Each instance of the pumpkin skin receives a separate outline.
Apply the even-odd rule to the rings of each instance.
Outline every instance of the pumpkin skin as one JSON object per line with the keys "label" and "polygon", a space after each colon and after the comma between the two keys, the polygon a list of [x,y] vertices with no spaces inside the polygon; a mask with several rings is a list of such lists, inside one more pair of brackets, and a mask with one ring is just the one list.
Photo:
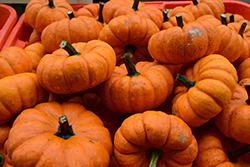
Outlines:
{"label": "pumpkin skin", "polygon": [[4,124],[1,124],[0,127],[0,137],[1,135],[0,142],[0,154],[4,154],[4,145],[7,139],[8,139],[8,135],[10,130],[12,126],[12,122],[14,121],[10,121]]}
{"label": "pumpkin skin", "polygon": [[[193,14],[195,18],[196,19],[200,17],[201,16],[208,14],[214,15],[216,18],[220,19],[220,15],[224,13],[225,13],[225,8],[224,4],[222,0],[212,0],[214,1],[208,0],[194,0],[192,1],[194,2],[189,5],[185,6],[186,9],[190,10]],[[199,3],[196,5],[195,5],[195,1]]]}
{"label": "pumpkin skin", "polygon": [[123,167],[136,166],[146,167],[148,164],[148,159],[146,153],[150,148],[154,148],[159,149],[163,151],[162,158],[158,160],[157,166],[179,167],[183,166],[187,167],[187,166],[191,167],[193,162],[196,157],[198,152],[196,139],[193,135],[191,130],[181,119],[177,117],[172,115],[168,115],[160,111],[149,110],[142,113],[134,114],[124,120],[122,124],[115,134],[114,143],[114,154],[116,158],[119,165]]}
{"label": "pumpkin skin", "polygon": [[249,144],[250,142],[250,135],[249,135],[247,127],[249,127],[250,125],[249,121],[250,117],[250,105],[245,101],[248,99],[248,95],[246,90],[243,86],[237,85],[236,90],[234,93],[232,98],[229,104],[225,106],[221,112],[214,118],[214,120],[219,130],[226,136],[230,138],[232,138],[239,142]]}
{"label": "pumpkin skin", "polygon": [[125,54],[125,50],[127,46],[132,45],[136,46],[137,48],[132,58],[133,62],[136,63],[140,61],[153,61],[153,60],[149,53],[147,48],[150,37],[154,34],[159,31],[159,28],[155,25],[153,21],[147,18],[140,17],[139,15],[133,14],[128,14],[130,15],[125,15],[117,17],[113,19],[106,25],[103,28],[100,32],[99,36],[99,40],[106,42],[111,45],[114,49],[116,54],[117,61],[117,65],[121,65],[122,63],[121,57]]}
{"label": "pumpkin skin", "polygon": [[0,79],[4,77],[26,72],[31,72],[33,67],[32,60],[28,54],[22,49],[15,46],[10,46],[12,47],[9,47],[0,52]]}
{"label": "pumpkin skin", "polygon": [[28,42],[29,40],[29,45],[33,43],[41,41],[41,32],[39,32],[35,29],[33,29],[32,34],[31,32]]}
{"label": "pumpkin skin", "polygon": [[5,158],[5,162],[3,166],[4,167],[14,167],[12,162],[7,152],[7,139],[4,144],[4,153],[3,154]]}
{"label": "pumpkin skin", "polygon": [[71,19],[67,18],[52,23],[46,27],[43,31],[41,35],[41,42],[48,53],[51,53],[60,48],[60,44],[62,40],[64,40],[72,44],[72,43],[83,42],[87,42],[91,40],[98,39],[99,35],[100,32],[103,27],[103,24],[93,18],[92,18],[85,16],[80,16],[77,18],[75,17]]}
{"label": "pumpkin skin", "polygon": [[238,80],[237,72],[233,65],[224,57],[216,54],[212,54],[199,59],[196,63],[183,66],[185,68],[186,74],[184,74],[190,81],[195,82],[194,86],[193,86],[188,89],[184,86],[177,86],[174,91],[174,96],[172,110],[172,114],[178,116],[183,119],[186,123],[192,127],[197,127],[202,125],[207,122],[212,118],[219,114],[222,110],[230,101],[236,88],[236,84]]}
{"label": "pumpkin skin", "polygon": [[[108,130],[103,126],[103,122],[93,112],[86,110],[81,104],[66,102],[61,104],[56,102],[49,102],[36,105],[34,108],[24,110],[16,119],[10,132],[7,145],[7,151],[15,167],[33,167],[35,166],[39,167],[46,166],[60,166],[64,167],[69,166],[101,166],[106,167],[108,166],[110,157],[112,153],[112,144]],[[67,138],[60,137],[54,134],[58,131],[58,118],[63,115],[68,116],[68,121],[72,128],[74,135]],[[30,154],[31,150],[34,154]]]}
{"label": "pumpkin skin", "polygon": [[250,71],[250,65],[249,67],[250,63],[250,58],[245,59],[237,68],[237,72],[239,77],[239,81],[240,80],[247,78],[250,78],[250,74],[249,69]]}
{"label": "pumpkin skin", "polygon": [[41,60],[37,68],[37,72],[39,83],[46,89],[56,94],[71,94],[83,91],[94,87],[98,85],[106,80],[110,77],[114,70],[116,62],[116,56],[114,51],[112,47],[106,43],[102,41],[98,40],[92,40],[86,43],[82,42],[72,44],[72,45],[80,55],[70,55],[63,49],[57,49],[54,53],[45,55]]}
{"label": "pumpkin skin", "polygon": [[104,22],[107,23],[108,23],[113,19],[119,16],[130,14],[135,14],[141,17],[147,18],[153,21],[157,26],[160,29],[162,25],[163,21],[163,16],[161,11],[156,7],[151,5],[147,5],[143,3],[138,0],[139,2],[137,7],[134,7],[137,9],[134,9],[133,5],[136,0],[121,1],[119,0],[113,0],[106,2],[103,8],[103,14]]}
{"label": "pumpkin skin", "polygon": [[92,3],[90,4],[84,5],[83,7],[78,10],[77,11],[75,16],[77,17],[82,16],[87,16],[95,19],[96,20],[98,19],[99,15],[99,4],[97,3]]}
{"label": "pumpkin skin", "polygon": [[42,32],[45,27],[54,22],[66,18],[68,18],[67,12],[70,11],[74,11],[74,10],[70,4],[65,0],[54,0],[53,5],[54,3],[54,7],[50,7],[48,4],[50,3],[46,0],[30,0],[25,9],[25,17],[24,19],[26,23],[30,25],[34,30],[35,28],[38,32]]}
{"label": "pumpkin skin", "polygon": [[157,61],[161,63],[172,64],[183,64],[190,63],[206,55],[211,54],[215,51],[218,47],[217,43],[220,41],[218,37],[217,28],[214,24],[209,21],[205,20],[206,21],[197,21],[188,23],[182,27],[182,28],[178,26],[174,26],[156,33],[150,38],[148,45],[148,50],[151,56]]}
{"label": "pumpkin skin", "polygon": [[98,94],[102,102],[107,109],[113,112],[118,113],[131,113],[142,112],[146,110],[153,109],[157,107],[163,103],[171,94],[173,89],[174,79],[172,74],[166,67],[155,62],[139,61],[135,66],[136,70],[141,74],[133,76],[133,75],[129,76],[125,64],[120,65],[115,68],[114,72],[108,80],[101,84],[99,89]]}
{"label": "pumpkin skin", "polygon": [[34,106],[38,103],[44,102],[48,100],[48,93],[39,83],[37,77],[37,75],[33,73],[20,73],[22,74],[18,74],[11,76],[5,77],[0,80],[0,113],[1,117],[0,120],[0,124],[6,123],[12,119],[24,109],[29,108]]}

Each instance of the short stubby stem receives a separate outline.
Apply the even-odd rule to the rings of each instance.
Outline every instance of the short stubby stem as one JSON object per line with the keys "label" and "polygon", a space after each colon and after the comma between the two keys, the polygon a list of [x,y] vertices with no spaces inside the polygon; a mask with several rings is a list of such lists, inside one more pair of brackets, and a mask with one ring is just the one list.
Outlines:
{"label": "short stubby stem", "polygon": [[71,125],[69,125],[68,121],[66,116],[65,115],[60,117],[59,116],[59,121],[58,121],[59,123],[58,132],[55,133],[55,135],[62,138],[66,140],[67,139],[75,135],[74,133]]}
{"label": "short stubby stem", "polygon": [[244,145],[244,146],[233,152],[227,152],[227,155],[230,161],[231,162],[236,163],[238,158],[243,155],[249,152],[250,152],[250,145]]}

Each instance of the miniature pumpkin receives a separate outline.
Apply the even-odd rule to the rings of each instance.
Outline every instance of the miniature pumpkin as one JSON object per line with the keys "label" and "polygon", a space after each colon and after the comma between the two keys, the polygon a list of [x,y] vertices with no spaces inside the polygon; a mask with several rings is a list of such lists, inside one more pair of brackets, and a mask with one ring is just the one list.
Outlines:
{"label": "miniature pumpkin", "polygon": [[68,12],[71,18],[66,18],[59,21],[52,23],[46,27],[43,31],[41,35],[41,42],[48,53],[51,53],[60,48],[60,44],[62,40],[64,40],[72,44],[72,43],[83,42],[87,42],[91,40],[98,39],[99,35],[100,32],[103,26],[102,23],[99,22],[92,18],[85,16],[81,16],[77,18],[75,17],[74,16],[72,12]]}
{"label": "miniature pumpkin", "polygon": [[131,14],[135,14],[141,17],[147,18],[153,21],[157,26],[160,29],[162,25],[163,21],[163,17],[162,13],[159,9],[154,6],[150,5],[147,5],[141,2],[139,1],[141,0],[129,0],[125,1],[117,0],[111,0],[107,2],[106,2],[103,9],[103,16],[105,23],[108,23],[113,19],[119,16],[124,15]]}
{"label": "miniature pumpkin", "polygon": [[0,52],[0,79],[4,77],[26,72],[31,72],[33,67],[32,60],[29,55],[29,54],[24,51],[24,50],[20,48],[15,46],[12,46],[5,49]]}
{"label": "miniature pumpkin", "polygon": [[239,80],[241,80],[245,78],[250,78],[250,74],[249,69],[250,71],[250,65],[249,67],[250,63],[250,57],[246,59],[237,67],[238,77],[239,75]]}
{"label": "miniature pumpkin", "polygon": [[250,126],[249,118],[250,120],[250,103],[249,99],[250,93],[250,84],[246,84],[244,89],[244,87],[243,86],[237,85],[236,90],[233,95],[231,100],[215,118],[214,120],[219,130],[226,136],[234,139],[242,143],[249,144],[250,144],[250,135],[248,132],[248,128],[246,128]]}
{"label": "miniature pumpkin", "polygon": [[234,67],[226,58],[220,55],[212,54],[199,59],[196,63],[183,66],[187,74],[186,77],[181,75],[177,75],[176,79],[186,86],[177,86],[174,91],[174,96],[172,110],[172,114],[176,115],[183,119],[186,123],[192,127],[197,127],[202,125],[207,122],[212,118],[219,114],[222,110],[230,101],[236,88],[236,84],[238,80],[236,69]]}
{"label": "miniature pumpkin", "polygon": [[169,70],[166,67],[155,62],[141,61],[134,65],[130,57],[133,52],[127,52],[122,58],[125,63],[115,68],[114,72],[108,80],[101,84],[99,89],[98,94],[102,102],[106,108],[113,112],[118,113],[131,113],[142,112],[149,109],[153,109],[157,107],[163,103],[170,95],[173,89],[173,85],[174,81],[173,76]]}
{"label": "miniature pumpkin", "polygon": [[34,106],[38,103],[44,102],[48,100],[48,92],[42,88],[38,81],[37,76],[36,74],[32,73],[20,73],[22,74],[18,74],[11,76],[5,77],[0,80],[0,116],[1,114],[0,120],[0,124],[6,123],[7,122],[11,120],[24,109],[29,108]]}
{"label": "miniature pumpkin", "polygon": [[31,34],[30,34],[28,42],[29,42],[29,45],[33,43],[41,41],[41,32],[39,32],[35,29],[34,28]]}
{"label": "miniature pumpkin", "polygon": [[39,32],[42,32],[45,27],[54,22],[66,18],[68,18],[67,13],[69,11],[73,11],[73,9],[71,5],[65,0],[30,0],[25,9],[25,16],[24,21],[34,29],[35,29]]}
{"label": "miniature pumpkin", "polygon": [[74,43],[72,45],[65,41],[62,41],[61,46],[62,48],[57,50],[51,54],[48,54],[43,57],[39,63],[37,68],[37,72],[39,83],[46,89],[53,93],[58,94],[71,94],[83,91],[94,87],[98,85],[106,80],[110,77],[114,70],[116,62],[116,56],[114,51],[112,47],[108,44],[102,41],[98,40],[92,40],[86,43],[82,42]]}
{"label": "miniature pumpkin", "polygon": [[194,137],[190,128],[185,122],[176,116],[170,115],[160,111],[149,110],[142,113],[134,114],[124,120],[122,124],[115,134],[114,143],[114,154],[116,158],[119,165],[125,167],[137,166],[148,167],[164,166],[173,167],[179,166],[180,167],[191,167],[193,162],[196,157],[198,152],[197,143],[195,137]]}
{"label": "miniature pumpkin", "polygon": [[60,166],[64,167],[69,166],[79,167],[86,166],[99,166],[106,167],[109,165],[110,157],[112,154],[112,144],[108,130],[103,125],[103,123],[97,115],[90,111],[85,109],[81,104],[66,102],[61,104],[56,102],[48,102],[46,103],[41,103],[32,108],[21,111],[23,112],[16,118],[10,131],[7,146],[7,151],[15,167],[29,167]]}
{"label": "miniature pumpkin", "polygon": [[237,22],[241,24],[245,22],[248,24],[250,24],[250,22],[248,20],[244,19],[244,17],[243,16],[239,14],[225,13],[225,14],[227,18],[227,23]]}

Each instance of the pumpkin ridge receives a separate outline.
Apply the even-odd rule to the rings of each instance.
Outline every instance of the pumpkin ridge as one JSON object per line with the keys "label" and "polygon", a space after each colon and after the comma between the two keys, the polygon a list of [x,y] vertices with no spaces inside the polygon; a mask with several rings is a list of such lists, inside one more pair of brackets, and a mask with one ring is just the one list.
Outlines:
{"label": "pumpkin ridge", "polygon": [[[110,30],[110,26],[106,25],[107,27],[112,33],[116,38],[117,39],[121,42],[119,43],[123,43],[124,45],[124,49],[126,45],[127,46],[128,45],[128,41],[127,40],[125,44],[125,41],[121,40],[120,38],[116,33],[116,32],[111,29]],[[112,46],[114,47],[117,45]],[[129,32],[130,34],[130,29]],[[112,22],[111,21],[111,23],[112,23]]]}

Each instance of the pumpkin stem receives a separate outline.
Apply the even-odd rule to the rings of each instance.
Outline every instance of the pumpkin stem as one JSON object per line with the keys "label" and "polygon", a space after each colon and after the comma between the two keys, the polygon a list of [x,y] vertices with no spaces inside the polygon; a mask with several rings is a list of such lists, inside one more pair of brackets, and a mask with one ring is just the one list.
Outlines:
{"label": "pumpkin stem", "polygon": [[243,23],[242,24],[239,31],[239,35],[240,35],[244,38],[243,34],[247,25],[247,23],[245,22]]}
{"label": "pumpkin stem", "polygon": [[230,162],[236,163],[237,162],[237,158],[238,158],[243,155],[249,152],[250,150],[250,145],[247,144],[237,150],[233,151],[234,152],[229,152],[228,150],[227,154],[228,158],[229,158]]}
{"label": "pumpkin stem", "polygon": [[198,1],[196,0],[192,0],[192,1],[194,5],[198,5]]}
{"label": "pumpkin stem", "polygon": [[0,167],[2,167],[3,166],[5,162],[5,158],[3,154],[0,153]]}
{"label": "pumpkin stem", "polygon": [[163,153],[163,151],[159,149],[155,148],[152,148],[148,150],[146,154],[148,154],[149,162],[147,167],[156,167],[157,165],[158,160],[160,159]]}
{"label": "pumpkin stem", "polygon": [[133,45],[128,45],[127,47],[126,45],[125,52],[126,52],[121,58],[124,63],[126,67],[128,72],[127,76],[133,77],[136,76],[137,76],[141,73],[137,72],[137,71],[133,62],[131,58],[133,55],[136,49],[137,48]]}
{"label": "pumpkin stem", "polygon": [[169,21],[168,12],[169,14],[170,9],[164,9],[163,12],[164,19],[163,22]]}
{"label": "pumpkin stem", "polygon": [[227,26],[227,18],[225,14],[222,14],[220,15],[221,19],[221,23]]}
{"label": "pumpkin stem", "polygon": [[62,41],[60,45],[60,47],[68,52],[69,56],[76,55],[80,55],[80,53],[76,51],[74,47],[69,43],[66,41]]}
{"label": "pumpkin stem", "polygon": [[138,7],[140,0],[134,0],[133,6],[132,7],[134,11],[138,11]]}
{"label": "pumpkin stem", "polygon": [[233,14],[231,15],[230,16],[230,23],[235,22],[234,14]]}
{"label": "pumpkin stem", "polygon": [[245,86],[246,92],[247,90],[248,98],[246,101],[247,104],[250,105],[250,83],[247,83]]}
{"label": "pumpkin stem", "polygon": [[184,24],[183,23],[182,15],[176,15],[177,25],[182,28],[183,28]]}
{"label": "pumpkin stem", "polygon": [[49,4],[47,6],[51,8],[55,8],[53,0],[49,0]]}
{"label": "pumpkin stem", "polygon": [[67,14],[69,17],[71,19],[75,17],[73,11],[69,11],[68,13],[67,11]]}
{"label": "pumpkin stem", "polygon": [[103,24],[104,22],[102,11],[103,11],[104,3],[105,2],[99,2],[99,16],[97,20],[98,21]]}
{"label": "pumpkin stem", "polygon": [[66,140],[67,139],[75,135],[73,132],[72,126],[70,125],[69,124],[66,116],[65,115],[60,117],[59,116],[59,121],[58,121],[60,125],[59,124],[58,131],[58,132],[54,134],[57,136],[62,138]]}
{"label": "pumpkin stem", "polygon": [[193,82],[192,82],[182,75],[178,74],[177,73],[176,80],[178,81],[182,84],[188,89],[189,89],[195,85],[195,81]]}

